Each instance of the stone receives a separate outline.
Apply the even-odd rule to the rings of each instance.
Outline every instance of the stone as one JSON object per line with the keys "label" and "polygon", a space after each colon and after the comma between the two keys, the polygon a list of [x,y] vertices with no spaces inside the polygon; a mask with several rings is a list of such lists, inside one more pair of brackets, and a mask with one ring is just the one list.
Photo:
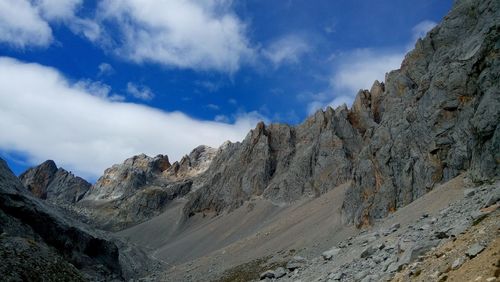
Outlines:
{"label": "stone", "polygon": [[345,275],[344,273],[340,272],[333,272],[328,275],[328,278],[332,280],[341,280]]}
{"label": "stone", "polygon": [[285,269],[286,268],[280,267],[279,267],[274,270],[274,275],[276,279],[280,278],[286,275],[287,273]]}
{"label": "stone", "polygon": [[342,249],[337,248],[333,248],[329,250],[322,253],[322,256],[324,260],[331,260],[336,256],[338,255],[341,250]]}
{"label": "stone", "polygon": [[374,245],[370,246],[363,251],[360,256],[362,258],[366,258],[371,256],[377,252],[377,251],[381,250],[386,247],[385,246],[384,244],[377,244],[379,245]]}
{"label": "stone", "polygon": [[483,245],[476,243],[469,247],[469,248],[466,252],[466,254],[469,258],[473,258],[483,251],[486,248]]}
{"label": "stone", "polygon": [[467,197],[471,197],[475,195],[476,190],[473,188],[467,188],[469,189],[465,189],[464,192],[464,196]]}
{"label": "stone", "polygon": [[57,204],[73,204],[82,199],[85,194],[89,191],[91,184],[79,177],[61,168],[58,168],[53,160],[48,160],[37,166],[29,169],[22,173],[19,178],[25,187],[37,197]]}
{"label": "stone", "polygon": [[454,271],[455,270],[461,267],[462,265],[465,261],[466,260],[462,257],[458,257],[460,258],[455,259],[452,264],[451,267]]}
{"label": "stone", "polygon": [[263,280],[267,278],[271,278],[269,279],[275,278],[275,274],[274,271],[270,270],[268,270],[260,274],[260,280]]}
{"label": "stone", "polygon": [[308,261],[304,258],[300,256],[295,256],[287,263],[286,267],[288,270],[293,271],[299,268],[301,268],[305,266],[307,262]]}

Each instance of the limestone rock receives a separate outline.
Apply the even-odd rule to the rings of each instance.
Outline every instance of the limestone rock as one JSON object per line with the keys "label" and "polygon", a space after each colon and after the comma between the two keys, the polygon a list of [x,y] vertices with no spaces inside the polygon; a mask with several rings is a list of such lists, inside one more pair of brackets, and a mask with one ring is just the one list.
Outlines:
{"label": "limestone rock", "polygon": [[[499,1],[473,1],[463,0],[456,3],[451,11],[440,24],[430,31],[425,38],[417,42],[414,50],[407,54],[400,69],[388,73],[383,88],[377,87],[378,110],[370,112],[374,95],[365,91],[359,92],[352,110],[355,123],[362,134],[366,144],[361,150],[353,166],[353,183],[346,196],[343,207],[344,219],[359,226],[370,224],[372,220],[383,217],[394,210],[411,202],[429,191],[438,183],[449,180],[465,170],[469,170],[471,178],[477,182],[499,177],[500,111],[498,90],[500,82],[497,78],[500,71],[500,66],[498,41],[500,32],[494,19],[500,17]],[[373,112],[377,112],[380,120],[373,123],[369,119],[373,117]]]}
{"label": "limestone rock", "polygon": [[45,199],[52,202],[60,204],[73,204],[80,200],[90,188],[91,184],[79,177],[74,175],[62,168],[57,168],[56,164],[51,159],[37,166],[29,169],[20,175],[19,178],[25,187],[38,198]]}

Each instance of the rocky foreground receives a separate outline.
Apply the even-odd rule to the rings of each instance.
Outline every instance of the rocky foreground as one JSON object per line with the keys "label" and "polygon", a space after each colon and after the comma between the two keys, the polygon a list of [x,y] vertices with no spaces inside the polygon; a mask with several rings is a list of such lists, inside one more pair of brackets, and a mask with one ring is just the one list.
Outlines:
{"label": "rocky foreground", "polygon": [[[411,281],[496,281],[500,273],[500,250],[499,246],[500,230],[500,181],[493,184],[463,189],[458,187],[456,188],[464,191],[464,198],[445,207],[435,214],[420,213],[417,220],[403,223],[395,222],[389,218],[387,223],[364,232],[339,243],[316,258],[307,259],[299,256],[292,258],[285,266],[263,272],[260,276],[261,280],[276,281]],[[401,215],[393,215],[395,219]]]}

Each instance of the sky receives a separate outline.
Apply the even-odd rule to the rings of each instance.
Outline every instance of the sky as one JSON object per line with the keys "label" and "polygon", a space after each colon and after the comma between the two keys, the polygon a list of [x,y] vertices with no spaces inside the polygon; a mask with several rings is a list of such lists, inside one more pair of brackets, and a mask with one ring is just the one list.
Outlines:
{"label": "sky", "polygon": [[315,111],[330,106],[350,105],[359,89],[369,89],[375,80],[383,81],[386,72],[399,68],[405,53],[412,49],[415,43],[439,22],[451,7],[453,0],[335,0],[283,0],[279,1],[257,0],[237,1],[221,0],[0,0],[0,145],[0,155],[17,174],[48,159],[52,159],[60,166],[94,182],[106,168],[136,154],[168,155],[171,162],[178,160],[200,144],[217,147],[227,140],[240,142],[258,121],[298,124]]}

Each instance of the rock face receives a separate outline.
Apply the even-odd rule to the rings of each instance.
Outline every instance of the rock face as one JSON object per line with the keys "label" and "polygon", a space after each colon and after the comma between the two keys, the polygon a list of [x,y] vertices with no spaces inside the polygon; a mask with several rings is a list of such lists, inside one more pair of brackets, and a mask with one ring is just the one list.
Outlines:
{"label": "rock face", "polygon": [[[30,195],[30,193],[13,174],[9,169],[4,161],[0,159],[0,253],[2,257],[1,271],[0,275],[3,279],[11,281],[24,280],[28,277],[36,277],[41,280],[82,281],[91,280],[96,281],[125,280],[137,277],[142,271],[137,270],[137,265],[146,270],[148,264],[153,263],[144,255],[135,255],[133,250],[121,243],[122,253],[113,241],[97,234],[81,224],[73,221],[56,212],[38,199]],[[48,167],[54,167],[49,162]]]}
{"label": "rock face", "polygon": [[207,146],[199,146],[188,155],[184,156],[180,162],[176,162],[171,165],[167,156],[159,155],[153,158],[142,154],[125,160],[123,164],[115,165],[106,170],[104,174],[77,205],[75,209],[78,213],[85,214],[89,223],[107,230],[119,230],[150,218],[161,213],[168,204],[174,200],[183,197],[191,191],[195,179],[207,169],[218,150]]}
{"label": "rock face", "polygon": [[329,108],[325,111],[319,111],[302,124],[296,127],[286,125],[274,124],[267,126],[263,123],[259,123],[255,129],[251,131],[241,143],[228,144],[222,148],[206,172],[203,176],[207,181],[200,184],[198,189],[191,195],[189,203],[185,207],[185,215],[208,210],[218,212],[239,207],[243,202],[255,196],[262,196],[277,203],[289,203],[305,196],[317,196],[350,179],[353,158],[360,148],[362,140],[357,132],[348,121],[348,111],[346,107],[335,110]]}
{"label": "rock face", "polygon": [[71,173],[61,168],[57,168],[56,164],[51,160],[49,160],[36,167],[28,169],[28,170],[19,176],[19,178],[25,187],[30,191],[38,198],[45,199],[57,203],[63,203],[71,204],[79,201],[92,185],[80,177],[75,176]]}
{"label": "rock face", "polygon": [[436,183],[448,180],[467,169],[474,181],[485,181],[499,176],[500,148],[500,82],[498,78],[500,74],[500,27],[497,20],[500,16],[499,1],[458,1],[442,23],[429,32],[425,38],[417,42],[414,50],[407,54],[400,69],[387,74],[385,85],[375,83],[371,91],[360,91],[351,112],[358,130],[362,136],[365,144],[358,157],[353,170],[353,184],[346,197],[343,208],[346,221],[355,223],[359,226],[367,224],[374,218],[381,218],[397,208],[407,204],[431,190]]}

